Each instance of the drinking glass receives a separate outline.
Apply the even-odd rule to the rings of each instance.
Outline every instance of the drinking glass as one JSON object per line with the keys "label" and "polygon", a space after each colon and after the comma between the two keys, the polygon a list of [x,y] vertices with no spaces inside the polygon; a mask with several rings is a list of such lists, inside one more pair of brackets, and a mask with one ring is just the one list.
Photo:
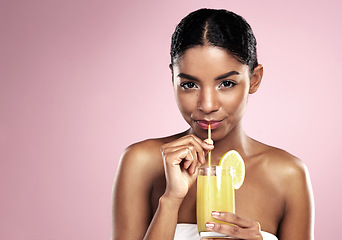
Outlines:
{"label": "drinking glass", "polygon": [[199,233],[202,238],[229,238],[228,236],[213,232],[206,229],[205,224],[208,222],[215,222],[219,223],[222,222],[213,218],[211,214],[214,211],[218,211],[231,212],[235,213],[235,202],[233,182],[231,174],[229,168],[223,168],[220,166],[203,166],[199,168],[199,172],[197,180],[197,202],[196,206],[197,218],[197,225]]}

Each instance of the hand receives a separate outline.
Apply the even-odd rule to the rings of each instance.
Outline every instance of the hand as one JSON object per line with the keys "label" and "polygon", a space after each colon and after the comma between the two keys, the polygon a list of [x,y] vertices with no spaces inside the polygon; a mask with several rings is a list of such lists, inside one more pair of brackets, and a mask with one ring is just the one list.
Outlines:
{"label": "hand", "polygon": [[171,196],[178,199],[182,199],[185,197],[193,183],[195,182],[197,175],[197,166],[205,163],[205,156],[209,150],[211,150],[215,147],[211,144],[209,144],[194,135],[190,134],[176,140],[172,142],[165,144],[161,147],[161,152],[163,157],[164,167],[167,185],[166,188],[165,195]]}
{"label": "hand", "polygon": [[206,225],[208,230],[216,232],[227,235],[236,239],[260,240],[264,239],[263,238],[261,233],[260,224],[256,221],[249,219],[241,217],[233,213],[227,212],[212,212],[212,216],[216,219],[227,223],[228,224],[209,222]]}

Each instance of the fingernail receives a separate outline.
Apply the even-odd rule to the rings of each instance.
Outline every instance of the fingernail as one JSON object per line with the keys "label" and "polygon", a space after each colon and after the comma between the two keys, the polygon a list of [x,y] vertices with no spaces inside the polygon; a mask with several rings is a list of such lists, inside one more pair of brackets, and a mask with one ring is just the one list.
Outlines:
{"label": "fingernail", "polygon": [[206,223],[205,227],[206,225],[206,228],[211,229],[213,229],[215,225],[212,223]]}
{"label": "fingernail", "polygon": [[219,217],[220,213],[218,212],[214,212],[216,211],[212,212],[212,216],[215,217]]}
{"label": "fingernail", "polygon": [[213,142],[214,143],[212,139],[205,139],[204,141],[207,145],[212,146],[213,146]]}

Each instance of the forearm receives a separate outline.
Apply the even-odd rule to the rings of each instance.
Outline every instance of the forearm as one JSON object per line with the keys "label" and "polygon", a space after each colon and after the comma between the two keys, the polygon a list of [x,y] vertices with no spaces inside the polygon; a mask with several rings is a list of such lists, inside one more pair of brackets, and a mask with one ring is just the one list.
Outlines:
{"label": "forearm", "polygon": [[166,196],[162,196],[159,201],[159,204],[156,212],[153,218],[145,236],[144,240],[154,240],[154,239],[158,240],[162,239],[167,240],[173,240],[177,223],[178,217],[178,213],[182,200],[173,198]]}

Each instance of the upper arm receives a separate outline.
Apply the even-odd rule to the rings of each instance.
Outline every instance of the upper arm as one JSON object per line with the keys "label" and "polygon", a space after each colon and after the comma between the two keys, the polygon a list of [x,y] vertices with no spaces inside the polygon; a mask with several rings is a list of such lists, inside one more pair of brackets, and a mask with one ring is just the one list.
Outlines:
{"label": "upper arm", "polygon": [[113,187],[112,208],[113,225],[112,226],[112,239],[143,239],[152,217],[152,213],[150,201],[150,197],[152,186],[153,164],[150,164],[150,158],[140,146],[134,146],[127,149],[122,156],[120,161]]}
{"label": "upper arm", "polygon": [[286,175],[283,182],[285,189],[285,206],[284,215],[279,227],[278,234],[280,240],[294,240],[292,239],[310,240],[314,238],[313,232],[314,224],[314,209],[313,196],[310,178],[307,169],[301,161],[297,160],[291,166],[286,168]]}

